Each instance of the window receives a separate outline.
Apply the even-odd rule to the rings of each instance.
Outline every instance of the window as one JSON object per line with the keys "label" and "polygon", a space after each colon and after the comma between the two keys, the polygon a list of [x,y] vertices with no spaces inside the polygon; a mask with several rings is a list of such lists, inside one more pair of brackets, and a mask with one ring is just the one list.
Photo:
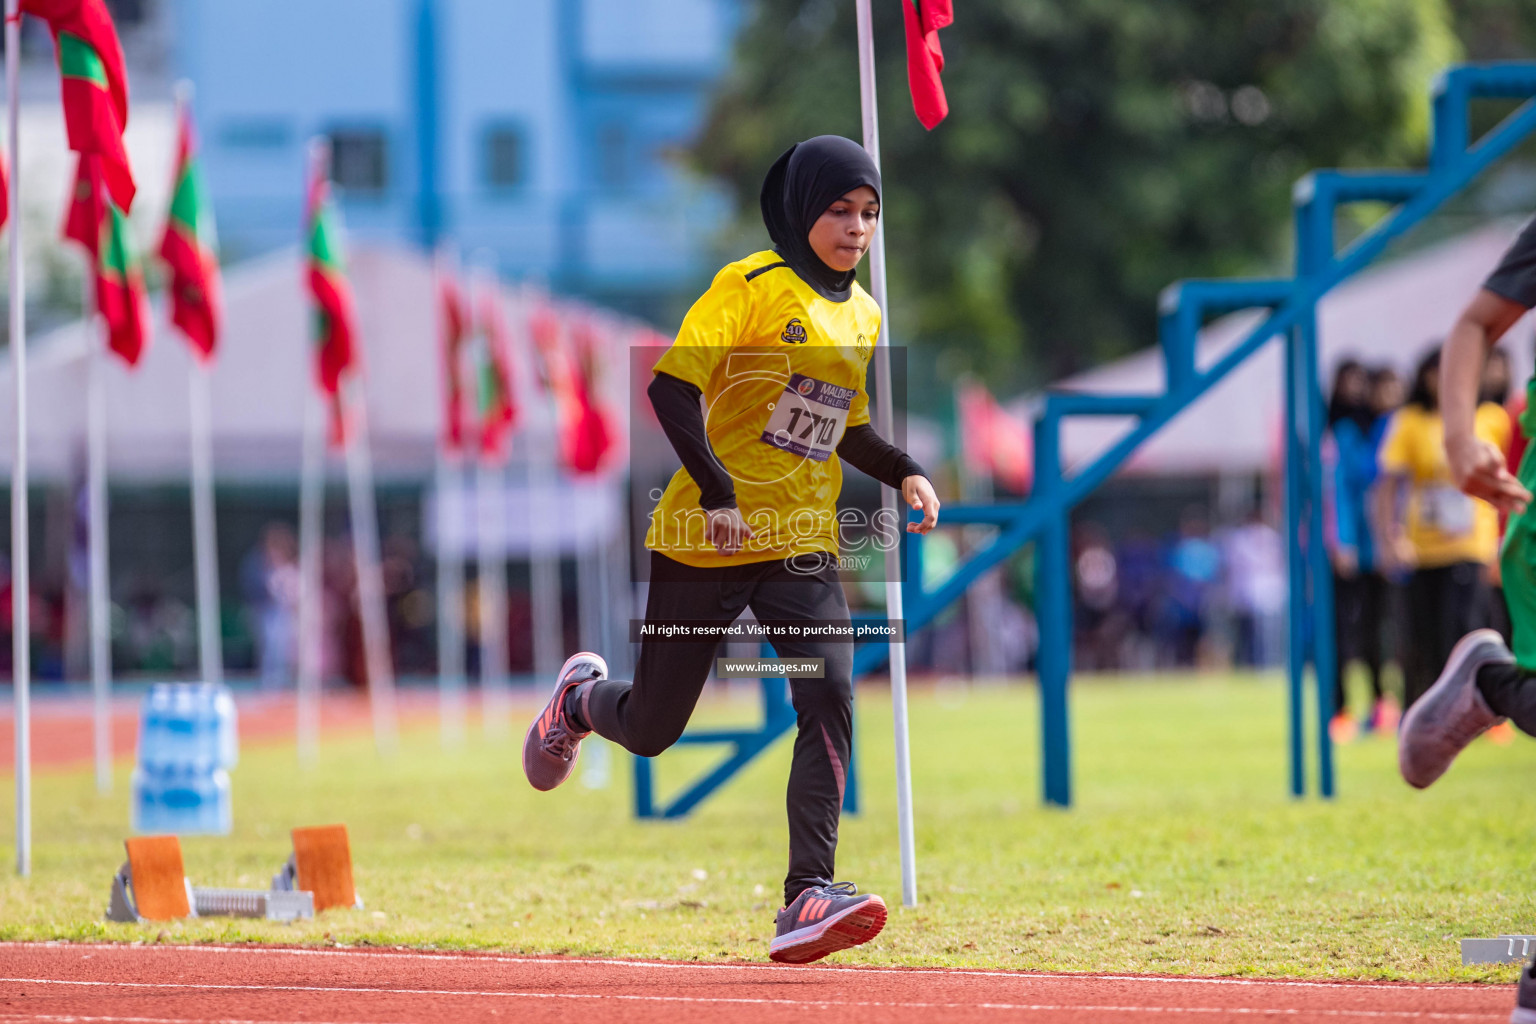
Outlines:
{"label": "window", "polygon": [[388,185],[386,142],[384,132],[376,129],[347,129],[334,131],[330,135],[332,150],[332,178],[339,187],[353,194],[382,193]]}
{"label": "window", "polygon": [[491,189],[509,189],[524,185],[526,178],[526,155],[523,134],[515,125],[497,124],[489,127],[484,136],[483,168],[484,182]]}
{"label": "window", "polygon": [[256,150],[278,150],[291,145],[295,134],[292,124],[286,120],[259,118],[233,118],[225,121],[219,126],[218,137],[222,144],[234,148]]}
{"label": "window", "polygon": [[137,26],[143,23],[146,19],[146,5],[145,0],[107,0],[107,6],[115,24],[121,28]]}

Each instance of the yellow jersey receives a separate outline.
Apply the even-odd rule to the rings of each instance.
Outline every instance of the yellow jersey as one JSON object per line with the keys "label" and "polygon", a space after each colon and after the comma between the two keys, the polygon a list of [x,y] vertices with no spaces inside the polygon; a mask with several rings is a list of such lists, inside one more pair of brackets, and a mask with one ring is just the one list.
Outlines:
{"label": "yellow jersey", "polygon": [[820,552],[838,553],[837,507],[843,474],[835,448],[848,427],[869,423],[866,372],[880,326],[879,306],[856,282],[846,302],[829,301],[811,288],[773,251],[763,251],[725,266],[687,314],[675,340],[653,368],[694,384],[703,394],[707,438],[717,458],[733,480],[738,509],[754,534],[736,555],[722,556],[708,540],[707,515],[699,506],[700,488],[684,468],[675,473],[653,512],[645,546],[677,561],[697,567],[716,567]]}
{"label": "yellow jersey", "polygon": [[[1497,557],[1499,538],[1498,513],[1490,504],[1461,493],[1452,479],[1443,447],[1443,422],[1440,415],[1409,404],[1394,412],[1378,459],[1382,473],[1403,476],[1410,483],[1405,532],[1420,567],[1433,568],[1468,561],[1491,565]],[[1475,435],[1506,450],[1512,429],[1507,411],[1495,403],[1483,403],[1476,410],[1474,426]]]}

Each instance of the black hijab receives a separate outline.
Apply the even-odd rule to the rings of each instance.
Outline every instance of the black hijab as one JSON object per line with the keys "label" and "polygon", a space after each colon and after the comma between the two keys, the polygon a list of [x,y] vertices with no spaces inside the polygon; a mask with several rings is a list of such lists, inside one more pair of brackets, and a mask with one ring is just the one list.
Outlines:
{"label": "black hijab", "polygon": [[871,186],[879,198],[882,189],[879,172],[862,146],[842,136],[821,135],[793,146],[774,162],[764,181],[760,199],[763,218],[776,251],[795,272],[821,296],[839,303],[850,298],[855,271],[840,272],[826,265],[813,251],[807,237],[812,226],[833,202],[860,186]]}

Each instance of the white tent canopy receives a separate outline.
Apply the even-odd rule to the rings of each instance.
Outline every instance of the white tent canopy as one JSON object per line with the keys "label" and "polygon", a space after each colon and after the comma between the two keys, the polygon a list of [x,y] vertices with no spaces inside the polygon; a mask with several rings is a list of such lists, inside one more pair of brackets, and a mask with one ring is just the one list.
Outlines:
{"label": "white tent canopy", "polygon": [[[295,249],[225,269],[223,335],[212,375],[214,462],[220,479],[297,478],[299,468],[304,404],[315,390],[309,303],[301,254]],[[383,476],[424,477],[430,473],[442,417],[439,308],[431,261],[405,249],[357,247],[348,258],[348,276],[356,299],[364,386],[375,461]],[[111,356],[107,383],[110,474],[116,479],[183,479],[188,471],[188,347],[158,300],[152,315],[152,340],[139,366],[131,371]],[[104,340],[80,320],[32,340],[30,426],[36,476],[60,478],[84,449],[86,353]],[[12,451],[14,431],[13,393],[8,359],[0,373],[0,449]]]}
{"label": "white tent canopy", "polygon": [[[1318,304],[1320,363],[1326,389],[1339,362],[1351,356],[1369,365],[1392,365],[1406,376],[1433,342],[1441,340],[1519,230],[1521,222],[1501,221],[1363,272],[1334,289]],[[1283,353],[1277,338],[1178,416],[1131,457],[1123,472],[1146,475],[1261,472],[1278,464],[1282,434]],[[1152,348],[1061,382],[1065,389],[1106,393],[1158,393],[1165,386],[1161,351]],[[1063,423],[1063,463],[1077,465],[1104,450],[1130,428],[1128,419],[1073,419]],[[1197,357],[1199,366],[1208,367],[1259,322],[1259,313],[1250,311],[1217,319],[1201,333]],[[1523,381],[1533,366],[1529,324],[1513,329],[1503,345],[1510,355],[1516,379]]]}

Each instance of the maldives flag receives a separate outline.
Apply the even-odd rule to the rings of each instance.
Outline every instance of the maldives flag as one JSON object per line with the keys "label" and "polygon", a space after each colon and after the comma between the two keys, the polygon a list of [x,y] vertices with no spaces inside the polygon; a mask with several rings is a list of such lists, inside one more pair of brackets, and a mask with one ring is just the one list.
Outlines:
{"label": "maldives flag", "polygon": [[958,407],[961,449],[969,469],[978,475],[991,477],[1015,493],[1023,494],[1029,492],[1033,470],[1033,445],[1031,433],[1024,422],[1000,407],[985,386],[975,383],[963,386],[958,397]]}
{"label": "maldives flag", "polygon": [[573,334],[574,351],[570,369],[567,407],[562,434],[562,451],[567,465],[577,474],[590,474],[597,471],[613,444],[608,417],[596,399],[592,383],[592,372],[597,346],[597,330],[589,323],[584,323]]}
{"label": "maldives flag", "polygon": [[132,245],[127,217],[109,199],[97,274],[98,307],[109,327],[109,347],[131,367],[136,365],[142,355],[148,341],[148,304],[142,266]]}
{"label": "maldives flag", "polygon": [[342,377],[356,362],[356,325],[351,292],[345,275],[342,257],[342,237],[330,199],[328,180],[323,169],[318,171],[310,186],[307,207],[307,283],[314,306],[314,342],[318,385],[331,402],[332,414],[331,440],[336,445],[345,441],[345,425],[341,399]]}
{"label": "maldives flag", "polygon": [[122,137],[128,121],[128,86],[122,48],[104,0],[21,0],[21,11],[46,20],[54,37],[61,78],[61,89],[69,147],[77,152],[98,154],[102,158],[101,175],[114,202],[124,213],[130,211],[136,190]]}
{"label": "maldives flag", "polygon": [[107,324],[109,347],[131,367],[137,365],[148,341],[148,306],[142,266],[133,246],[127,218],[112,200],[102,172],[102,161],[96,154],[80,154],[74,188],[64,227],[64,237],[80,244],[93,259],[97,310]]}
{"label": "maldives flag", "polygon": [[196,354],[205,361],[212,360],[220,328],[221,289],[213,218],[201,177],[190,111],[183,106],[179,119],[178,155],[170,208],[160,247],[160,255],[171,270],[170,294],[172,322],[182,330]]}
{"label": "maldives flag", "polygon": [[463,391],[460,368],[464,343],[467,339],[469,326],[462,291],[450,273],[440,270],[438,276],[441,319],[441,329],[444,388],[444,431],[443,442],[446,450],[451,453],[461,452],[464,442]]}
{"label": "maldives flag", "polygon": [[925,128],[931,130],[946,117],[949,109],[940,75],[945,65],[937,31],[953,23],[952,0],[903,0],[909,86],[916,115]]}
{"label": "maldives flag", "polygon": [[509,368],[509,342],[497,295],[493,286],[482,299],[481,323],[476,354],[476,392],[482,455],[494,457],[505,453],[508,439],[516,418]]}

